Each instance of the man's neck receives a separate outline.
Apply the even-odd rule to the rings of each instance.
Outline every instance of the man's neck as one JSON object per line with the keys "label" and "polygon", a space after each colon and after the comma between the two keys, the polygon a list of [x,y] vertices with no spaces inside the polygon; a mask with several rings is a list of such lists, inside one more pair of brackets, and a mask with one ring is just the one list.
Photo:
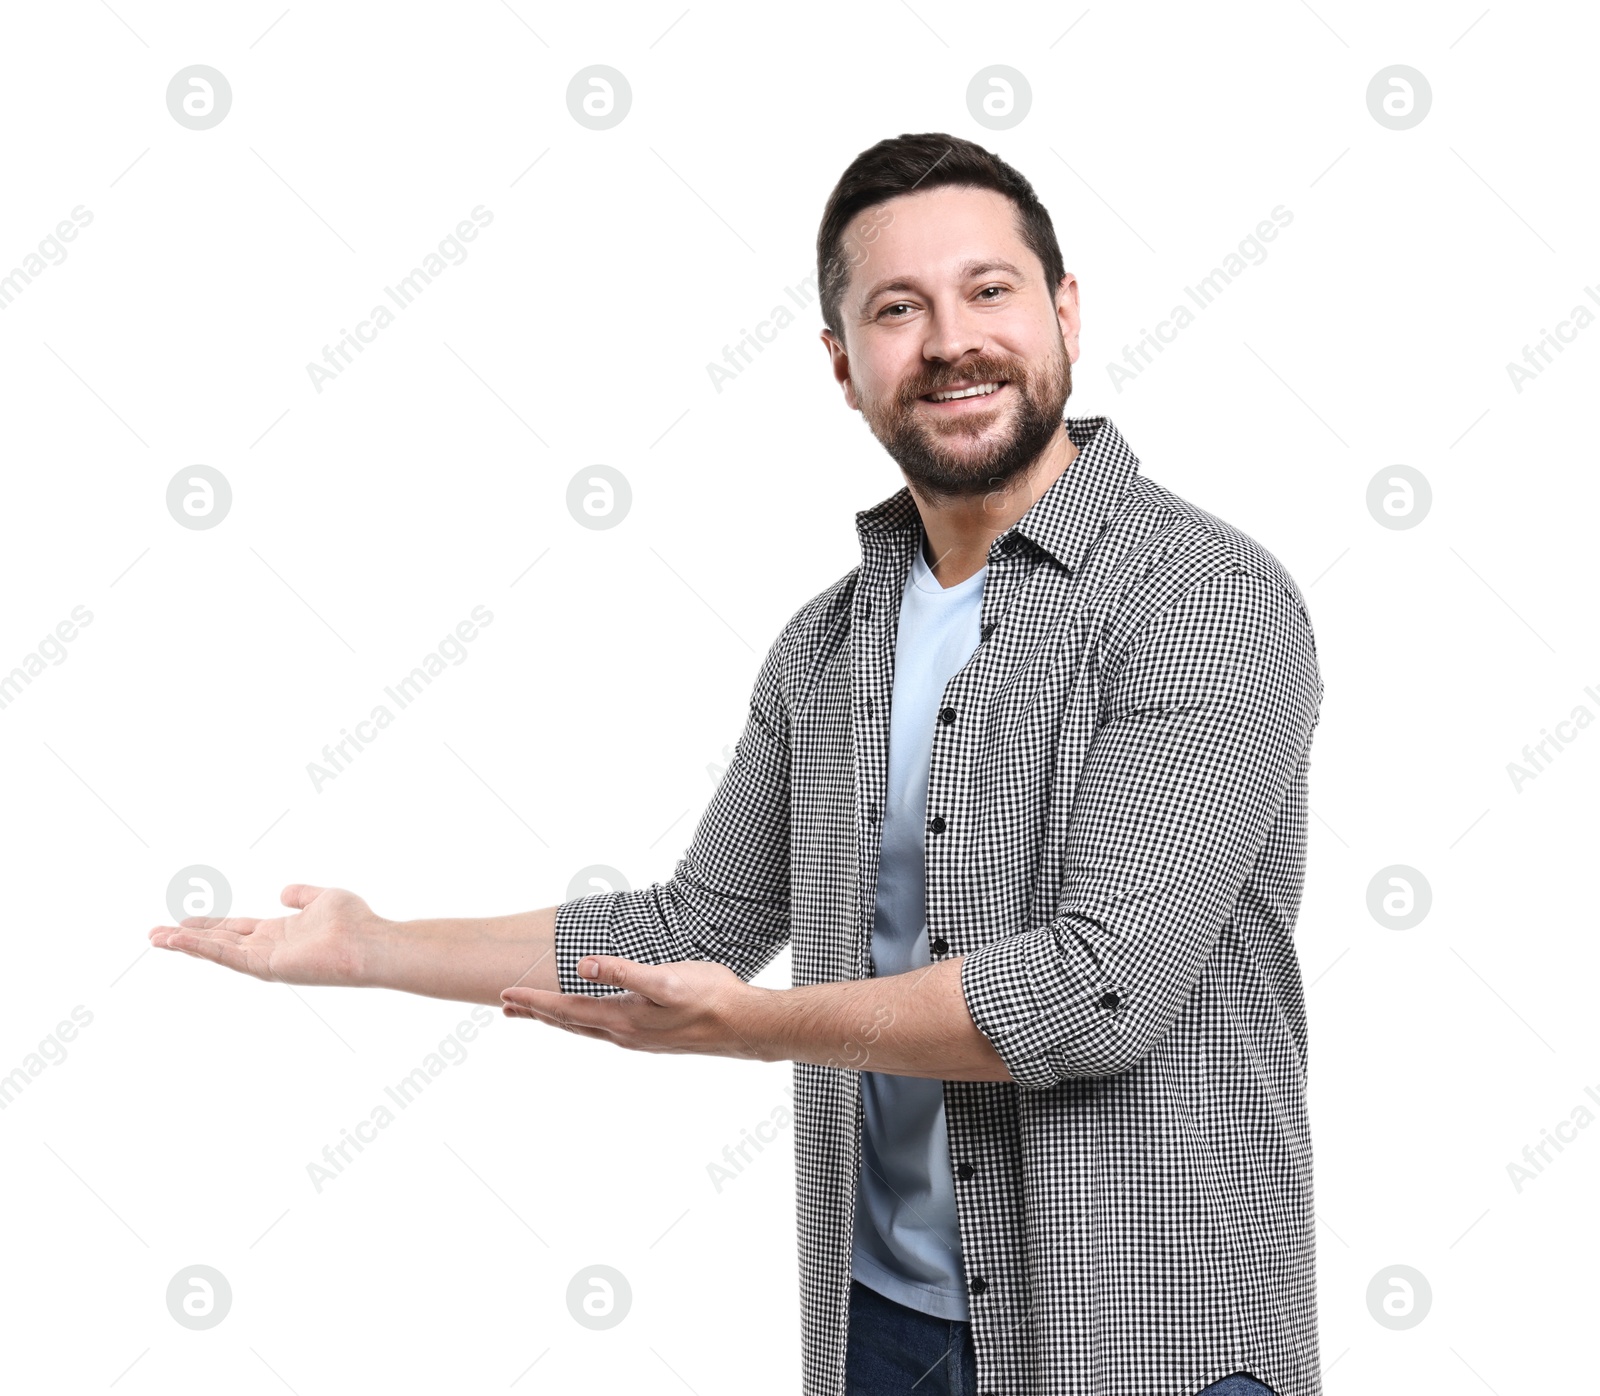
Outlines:
{"label": "man's neck", "polygon": [[910,484],[912,497],[920,513],[926,538],[925,558],[941,586],[947,588],[966,580],[986,565],[988,552],[993,540],[1016,522],[1071,464],[1079,450],[1064,426],[1043,453],[1027,468],[998,489],[982,495],[927,500]]}

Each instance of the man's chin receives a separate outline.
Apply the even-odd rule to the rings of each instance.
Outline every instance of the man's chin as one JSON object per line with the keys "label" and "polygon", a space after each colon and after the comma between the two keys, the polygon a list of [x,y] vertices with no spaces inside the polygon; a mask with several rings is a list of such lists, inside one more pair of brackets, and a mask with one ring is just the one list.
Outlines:
{"label": "man's chin", "polygon": [[987,457],[979,462],[969,459],[951,459],[944,455],[931,456],[925,455],[896,458],[898,463],[910,482],[926,493],[944,496],[975,497],[984,495],[1003,485],[1024,466],[1020,465],[1005,471],[1003,461],[997,462]]}

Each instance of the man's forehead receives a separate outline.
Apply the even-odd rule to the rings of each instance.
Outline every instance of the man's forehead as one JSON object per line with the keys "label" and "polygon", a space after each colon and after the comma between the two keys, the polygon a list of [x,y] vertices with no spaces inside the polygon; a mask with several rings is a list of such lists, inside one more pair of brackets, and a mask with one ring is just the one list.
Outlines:
{"label": "man's forehead", "polygon": [[[953,279],[959,282],[998,272],[1020,279],[1029,276],[1033,259],[1018,227],[1017,210],[1010,200],[993,190],[964,186],[941,186],[936,189],[897,196],[862,211],[851,221],[844,250],[855,264],[851,297],[860,308],[883,293],[917,290],[929,282]],[[955,207],[948,194],[972,200],[964,209]]]}

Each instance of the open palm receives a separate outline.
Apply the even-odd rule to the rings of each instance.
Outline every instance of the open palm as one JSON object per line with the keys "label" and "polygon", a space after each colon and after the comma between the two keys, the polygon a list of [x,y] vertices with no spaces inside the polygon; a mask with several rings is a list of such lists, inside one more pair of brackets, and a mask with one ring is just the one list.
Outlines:
{"label": "open palm", "polygon": [[370,932],[379,922],[363,898],[342,889],[293,884],[284,888],[279,899],[299,914],[263,919],[236,916],[223,918],[189,917],[176,926],[165,925],[152,928],[148,935],[152,946],[180,951],[268,981],[304,985],[361,984]]}

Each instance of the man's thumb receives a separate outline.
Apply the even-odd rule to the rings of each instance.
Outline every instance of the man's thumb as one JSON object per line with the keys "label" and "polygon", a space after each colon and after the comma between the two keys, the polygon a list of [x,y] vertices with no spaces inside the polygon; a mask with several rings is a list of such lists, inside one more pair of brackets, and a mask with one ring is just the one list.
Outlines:
{"label": "man's thumb", "polygon": [[580,958],[577,968],[580,977],[590,981],[624,988],[654,1000],[661,985],[657,967],[614,956],[590,955]]}
{"label": "man's thumb", "polygon": [[279,899],[284,905],[302,910],[326,890],[321,887],[299,884],[290,884],[283,889]]}

